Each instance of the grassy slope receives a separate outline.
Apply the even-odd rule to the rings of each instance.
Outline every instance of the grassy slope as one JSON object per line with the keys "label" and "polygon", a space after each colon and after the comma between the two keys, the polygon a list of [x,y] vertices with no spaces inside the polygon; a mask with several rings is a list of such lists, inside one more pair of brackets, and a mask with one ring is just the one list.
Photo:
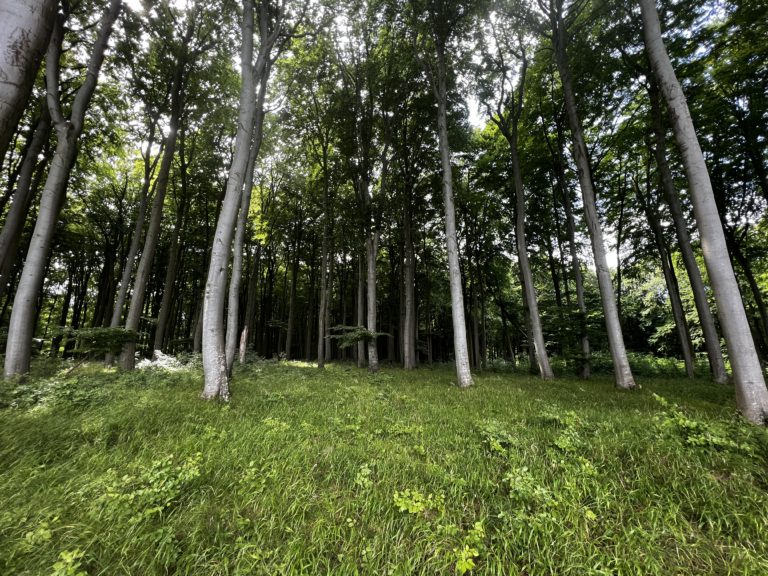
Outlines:
{"label": "grassy slope", "polygon": [[[3,388],[1,399],[21,407],[0,409],[0,574],[15,574],[450,574],[471,568],[477,574],[768,574],[768,442],[765,432],[736,422],[731,390],[704,382],[656,379],[642,382],[644,390],[628,394],[614,390],[609,379],[545,383],[519,376],[483,374],[468,392],[451,387],[452,372],[446,368],[408,373],[389,369],[376,377],[347,366],[331,366],[322,374],[309,366],[260,363],[238,372],[231,407],[197,400],[203,382],[198,369],[172,373],[149,369],[122,376],[88,367],[68,377],[39,378],[19,389]],[[685,414],[660,405],[651,391],[685,407]]]}

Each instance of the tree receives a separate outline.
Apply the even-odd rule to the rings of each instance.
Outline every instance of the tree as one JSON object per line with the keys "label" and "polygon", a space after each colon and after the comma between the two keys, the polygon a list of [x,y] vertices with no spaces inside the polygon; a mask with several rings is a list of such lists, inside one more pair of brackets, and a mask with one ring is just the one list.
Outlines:
{"label": "tree", "polygon": [[733,370],[739,408],[748,421],[763,425],[768,419],[768,392],[732,267],[708,171],[688,108],[686,99],[671,63],[662,38],[659,20],[654,0],[639,0],[641,11],[646,49],[652,68],[665,99],[671,118],[676,140],[681,153],[699,230],[704,258],[717,303],[719,320],[722,326]]}
{"label": "tree", "polygon": [[16,292],[9,328],[9,337],[6,348],[4,373],[6,378],[24,374],[29,371],[32,342],[35,326],[35,310],[38,294],[41,290],[51,241],[55,228],[55,223],[65,198],[70,171],[77,154],[78,140],[82,131],[86,113],[95,89],[109,39],[122,5],[121,0],[111,0],[101,16],[97,36],[90,54],[85,79],[75,94],[68,117],[64,116],[59,89],[59,65],[64,37],[64,17],[58,17],[48,47],[46,63],[46,81],[49,108],[58,141],[41,199],[38,216],[19,285]]}
{"label": "tree", "polygon": [[494,11],[488,18],[495,47],[493,54],[486,45],[483,50],[486,61],[485,77],[480,77],[482,99],[490,119],[503,135],[509,146],[513,176],[513,186],[515,197],[515,227],[517,250],[526,304],[530,319],[531,333],[540,375],[544,379],[554,378],[546,349],[537,299],[529,257],[526,236],[526,201],[518,145],[519,126],[525,99],[525,87],[528,62],[523,31],[510,30],[510,20]]}
{"label": "tree", "polygon": [[[253,62],[253,37],[254,21],[252,0],[244,0],[243,6],[241,67],[242,82],[236,141],[226,189],[213,240],[203,303],[203,360],[205,384],[202,394],[203,399],[219,398],[227,402],[230,396],[226,349],[226,332],[224,324],[224,312],[229,256],[252,144],[257,98],[255,88],[257,81],[266,83],[272,49],[282,30],[285,7],[283,3],[275,5],[269,0],[261,0],[259,17],[260,43],[257,60]],[[234,337],[232,343],[232,357],[234,357]]]}
{"label": "tree", "polygon": [[[469,362],[462,282],[459,260],[459,249],[456,227],[456,217],[450,143],[448,132],[448,76],[449,70],[448,51],[452,37],[458,30],[462,20],[468,16],[469,8],[455,5],[445,0],[428,1],[425,7],[418,7],[414,1],[411,6],[416,9],[414,16],[421,26],[415,30],[424,51],[425,67],[428,73],[437,105],[437,127],[442,175],[442,183],[445,218],[445,239],[448,256],[449,275],[453,329],[454,351],[458,386],[462,388],[470,387],[473,383]],[[431,54],[425,53],[428,46]]]}
{"label": "tree", "polygon": [[549,19],[557,69],[561,80],[566,111],[571,131],[573,154],[577,167],[584,206],[585,218],[591,241],[598,281],[617,388],[632,389],[635,385],[626,352],[620,320],[606,255],[601,224],[599,220],[590,162],[573,87],[567,52],[568,31],[583,4],[577,5],[575,11],[565,14],[563,0],[555,0],[546,12]]}
{"label": "tree", "polygon": [[54,0],[1,0],[0,5],[0,166],[2,166],[7,149],[17,125],[25,110],[39,66],[57,18],[56,14],[58,2]]}

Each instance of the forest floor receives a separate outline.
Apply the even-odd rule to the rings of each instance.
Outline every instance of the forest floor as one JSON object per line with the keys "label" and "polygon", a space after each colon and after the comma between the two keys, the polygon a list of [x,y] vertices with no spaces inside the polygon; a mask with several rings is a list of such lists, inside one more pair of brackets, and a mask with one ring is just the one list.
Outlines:
{"label": "forest floor", "polygon": [[0,386],[0,575],[297,574],[665,574],[768,574],[768,432],[741,423],[735,415],[732,389],[703,381],[641,377],[642,389],[631,393],[616,391],[606,376],[586,382],[568,378],[546,383],[526,376],[487,372],[476,376],[476,387],[463,391],[451,385],[454,372],[447,366],[410,373],[386,368],[376,376],[348,365],[330,365],[323,373],[306,364],[257,362],[236,370],[231,405],[201,402],[202,375],[199,367],[138,370],[125,375],[88,365],[74,370],[50,369],[20,384]]}

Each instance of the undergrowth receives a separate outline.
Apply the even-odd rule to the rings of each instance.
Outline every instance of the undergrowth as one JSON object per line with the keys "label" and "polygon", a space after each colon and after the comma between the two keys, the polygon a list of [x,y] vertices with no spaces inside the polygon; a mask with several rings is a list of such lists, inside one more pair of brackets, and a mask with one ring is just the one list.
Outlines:
{"label": "undergrowth", "polygon": [[26,382],[0,384],[0,574],[28,575],[275,574],[628,574],[768,574],[768,438],[765,430],[743,424],[735,414],[731,389],[702,381],[644,377],[642,390],[630,393],[615,391],[609,378],[544,382],[524,376],[489,372],[476,375],[476,386],[463,392],[452,386],[453,370],[385,371],[375,376],[346,365],[331,365],[323,372],[301,363],[253,362],[236,371],[231,405],[205,403],[198,398],[203,382],[198,364],[155,366],[125,374],[87,365],[74,371],[47,366]]}

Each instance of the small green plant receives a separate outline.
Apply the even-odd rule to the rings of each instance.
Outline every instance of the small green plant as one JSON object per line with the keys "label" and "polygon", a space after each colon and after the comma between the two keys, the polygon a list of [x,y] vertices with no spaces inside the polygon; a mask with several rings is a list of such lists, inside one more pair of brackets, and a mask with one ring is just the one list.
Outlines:
{"label": "small green plant", "polygon": [[107,481],[106,489],[101,500],[107,507],[130,517],[131,522],[135,523],[161,515],[177,500],[192,481],[200,476],[201,452],[176,464],[172,455],[151,462],[149,467],[140,470],[137,475],[125,475],[119,478],[111,470],[111,479]]}
{"label": "small green plant", "polygon": [[367,489],[373,486],[373,481],[371,477],[372,473],[372,468],[366,463],[360,466],[356,475],[355,480],[355,485],[363,489]]}
{"label": "small green plant", "polygon": [[455,558],[455,573],[462,576],[471,570],[475,567],[474,559],[478,557],[480,553],[477,549],[465,544],[462,548],[454,548],[453,551]]}
{"label": "small green plant", "polygon": [[477,427],[482,439],[483,444],[491,453],[503,456],[506,456],[509,448],[515,444],[515,439],[506,429],[501,423],[496,420],[490,419],[482,421]]}
{"label": "small green plant", "polygon": [[754,455],[754,450],[750,445],[744,442],[739,442],[727,437],[725,432],[715,426],[693,418],[685,414],[679,406],[672,404],[659,395],[653,394],[654,399],[665,408],[656,419],[661,430],[678,434],[687,446],[706,448],[736,452],[748,455]]}
{"label": "small green plant", "polygon": [[73,550],[66,550],[61,552],[58,559],[53,565],[50,576],[87,576],[87,573],[81,569],[81,561],[84,555],[83,551],[78,548]]}
{"label": "small green plant", "polygon": [[426,496],[418,490],[408,489],[394,492],[394,502],[400,512],[407,512],[410,514],[419,514],[427,512],[444,512],[445,506],[444,496],[441,494],[434,495],[430,493]]}

